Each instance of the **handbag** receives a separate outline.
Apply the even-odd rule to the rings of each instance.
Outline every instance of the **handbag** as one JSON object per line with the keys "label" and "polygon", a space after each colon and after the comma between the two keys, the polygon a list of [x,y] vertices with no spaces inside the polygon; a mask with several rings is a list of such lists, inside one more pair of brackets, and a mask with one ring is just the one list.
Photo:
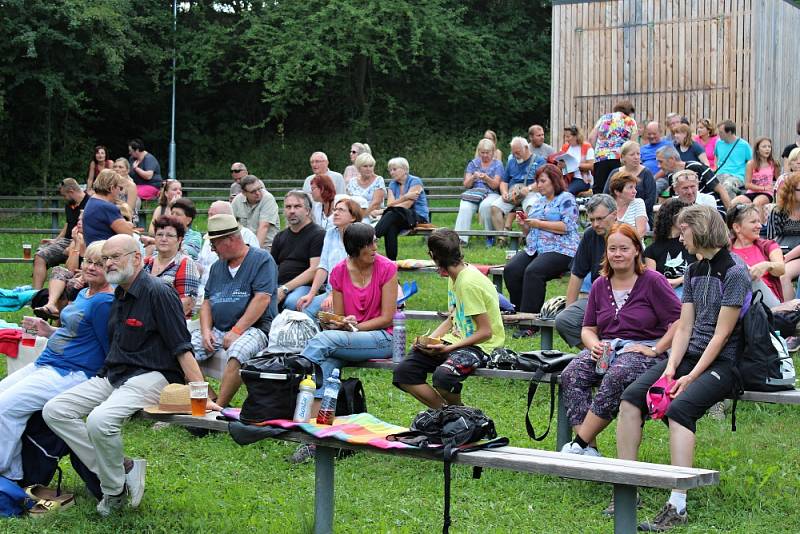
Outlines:
{"label": "handbag", "polygon": [[461,200],[477,204],[479,204],[487,197],[489,193],[488,189],[480,187],[473,187],[462,192],[461,196]]}
{"label": "handbag", "polygon": [[[555,408],[555,390],[560,374],[572,360],[576,358],[578,354],[568,354],[555,350],[544,350],[521,353],[517,357],[516,369],[535,373],[529,383],[527,399],[527,406],[525,418],[526,430],[530,438],[536,441],[543,441],[550,431]],[[548,423],[547,427],[543,434],[537,436],[529,415],[531,405],[539,385],[545,374],[549,374],[550,396]]]}
{"label": "handbag", "polygon": [[254,424],[273,419],[292,419],[300,381],[307,375],[313,376],[318,388],[322,383],[321,367],[298,354],[271,354],[263,351],[241,367],[240,374],[248,392],[240,413],[240,421],[246,424]]}

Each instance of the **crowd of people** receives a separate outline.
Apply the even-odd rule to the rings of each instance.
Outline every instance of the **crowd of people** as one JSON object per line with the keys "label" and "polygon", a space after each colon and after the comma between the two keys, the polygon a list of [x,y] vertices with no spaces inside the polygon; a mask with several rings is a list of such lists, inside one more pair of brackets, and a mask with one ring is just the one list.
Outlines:
{"label": "crowd of people", "polygon": [[[643,395],[660,376],[676,379],[668,416],[673,464],[692,465],[696,421],[729,393],[738,317],[757,290],[771,307],[796,297],[793,282],[800,273],[800,124],[797,143],[784,149],[780,164],[767,137],[756,140],[753,151],[731,121],[697,120],[694,134],[688,120],[674,113],[666,118],[666,130],[653,120],[640,133],[630,102],[620,102],[600,118],[587,137],[574,125],[564,128],[560,151],[545,143],[545,130],[538,124],[511,140],[505,162],[494,132],[487,130],[466,166],[455,229],[437,228],[427,240],[428,253],[447,284],[449,315],[431,334],[438,344],[415,344],[394,371],[393,384],[431,408],[460,403],[463,381],[506,341],[497,292],[487,277],[463,260],[475,214],[486,231],[522,229],[525,246],[504,265],[503,278],[516,311],[538,313],[543,307],[549,281],[569,272],[565,308],[555,319],[556,328],[567,344],[582,350],[561,375],[567,414],[576,436],[561,452],[598,456],[597,436],[617,417],[617,457],[635,460],[647,412]],[[33,287],[43,288],[50,268],[47,301],[23,325],[50,339],[39,360],[0,382],[0,476],[20,480],[20,437],[28,418],[37,410],[95,476],[101,490],[97,510],[103,516],[142,499],[146,461],[123,456],[122,423],[137,410],[155,403],[166,384],[203,380],[198,363],[224,349],[227,359],[219,388],[208,400],[210,410],[228,406],[241,385],[239,369],[268,346],[271,324],[282,310],[303,312],[315,322],[323,309],[345,318],[340,322],[321,321],[322,330],[306,343],[300,355],[320,366],[324,379],[349,361],[391,357],[398,292],[397,260],[401,233],[431,219],[424,185],[403,156],[388,160],[385,180],[368,144],[353,142],[344,174],[330,170],[327,154],[315,152],[308,158],[312,173],[283,199],[282,214],[274,195],[241,161],[231,164],[230,196],[210,204],[205,236],[192,228],[198,211],[177,180],[163,179],[157,159],[136,139],[129,141],[129,159],[109,160],[106,147],[96,146],[85,185],[67,177],[58,186],[65,203],[66,223],[57,237],[42,243],[33,262]],[[664,530],[686,521],[686,493],[675,490],[648,530]],[[149,233],[136,228],[142,200],[157,200]],[[314,456],[314,446],[302,446],[292,458],[299,462]],[[598,374],[595,361],[611,352],[607,373]],[[513,332],[515,338],[532,338],[537,330],[529,326]],[[578,197],[583,197],[588,226],[583,231]],[[486,246],[505,245],[503,236],[486,238]],[[319,409],[320,388],[311,415]]]}

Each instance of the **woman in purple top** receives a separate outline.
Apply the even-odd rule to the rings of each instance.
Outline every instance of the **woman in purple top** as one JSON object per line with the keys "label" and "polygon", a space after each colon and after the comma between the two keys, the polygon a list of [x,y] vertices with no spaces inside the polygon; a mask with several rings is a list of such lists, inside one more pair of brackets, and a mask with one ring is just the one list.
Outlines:
{"label": "woman in purple top", "polygon": [[[671,345],[674,328],[680,316],[681,304],[665,277],[656,271],[647,269],[643,263],[644,253],[641,242],[632,226],[623,223],[613,226],[606,238],[606,253],[601,265],[601,275],[593,283],[586,309],[581,336],[585,349],[563,371],[561,378],[568,418],[576,436],[573,441],[564,445],[561,452],[594,456],[600,456],[595,439],[617,414],[623,390],[643,373],[666,356],[666,351]],[[595,372],[596,363],[604,348],[604,343],[609,343],[612,351],[611,362],[605,374]],[[592,388],[597,388],[597,394],[592,398]]]}

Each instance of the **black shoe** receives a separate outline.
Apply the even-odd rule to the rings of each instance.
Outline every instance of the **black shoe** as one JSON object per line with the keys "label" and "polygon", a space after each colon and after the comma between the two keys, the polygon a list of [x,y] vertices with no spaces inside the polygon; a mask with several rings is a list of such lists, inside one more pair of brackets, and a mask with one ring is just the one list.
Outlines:
{"label": "black shoe", "polygon": [[521,328],[515,331],[512,336],[515,339],[534,337],[539,331],[539,327],[535,326],[525,328]]}

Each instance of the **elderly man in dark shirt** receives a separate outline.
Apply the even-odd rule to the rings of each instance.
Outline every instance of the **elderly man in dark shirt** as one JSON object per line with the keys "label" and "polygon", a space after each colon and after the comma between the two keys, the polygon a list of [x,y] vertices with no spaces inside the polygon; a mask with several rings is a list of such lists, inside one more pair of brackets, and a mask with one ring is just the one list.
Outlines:
{"label": "elderly man in dark shirt", "polygon": [[[180,301],[174,289],[156,278],[142,271],[142,257],[135,239],[127,235],[116,235],[106,241],[102,250],[108,282],[118,285],[110,314],[108,330],[110,345],[105,364],[95,377],[49,401],[43,409],[44,419],[53,431],[59,435],[100,480],[103,497],[96,509],[103,517],[126,505],[126,493],[130,495],[130,505],[135,508],[141,500],[144,489],[145,460],[135,460],[126,467],[121,432],[122,424],[136,412],[147,406],[158,404],[161,390],[168,384],[204,380],[194,356]],[[220,409],[210,399],[207,405],[212,409]]]}

